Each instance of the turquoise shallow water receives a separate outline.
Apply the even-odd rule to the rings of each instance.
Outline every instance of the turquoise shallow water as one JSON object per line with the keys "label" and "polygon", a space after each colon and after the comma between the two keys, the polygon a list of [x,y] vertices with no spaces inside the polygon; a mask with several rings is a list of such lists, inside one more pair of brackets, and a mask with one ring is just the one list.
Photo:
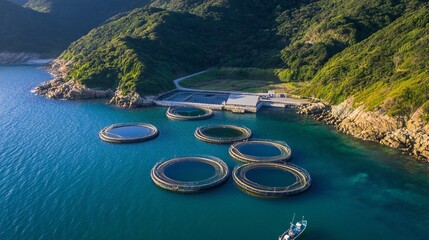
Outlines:
{"label": "turquoise shallow water", "polygon": [[[140,110],[122,110],[106,105],[101,101],[62,101],[48,100],[30,93],[31,88],[51,77],[43,71],[29,66],[9,66],[0,68],[0,239],[203,239],[207,240],[230,239],[276,239],[287,227],[293,212],[307,217],[309,225],[302,239],[391,239],[429,239],[429,165],[419,163],[392,150],[373,143],[363,142],[336,132],[330,127],[284,109],[262,109],[257,115],[249,114],[243,115],[219,112],[212,119],[200,122],[170,121],[165,118],[165,108],[152,108]],[[169,192],[156,187],[150,180],[150,169],[158,161],[188,154],[205,154],[217,156],[226,162],[231,170],[237,163],[228,156],[228,146],[204,143],[194,138],[193,134],[198,125],[231,124],[244,125],[252,129],[256,138],[286,141],[292,149],[294,156],[292,162],[308,170],[313,180],[313,186],[306,193],[284,199],[264,199],[248,196],[236,188],[231,179],[219,188],[200,194],[181,194]],[[151,141],[132,145],[109,144],[99,140],[98,131],[108,125],[123,122],[147,122],[155,125],[160,131],[159,137]]]}

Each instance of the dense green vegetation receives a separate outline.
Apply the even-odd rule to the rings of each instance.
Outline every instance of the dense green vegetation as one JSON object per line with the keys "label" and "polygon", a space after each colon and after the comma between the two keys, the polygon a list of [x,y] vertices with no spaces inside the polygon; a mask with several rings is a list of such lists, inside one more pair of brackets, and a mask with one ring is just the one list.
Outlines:
{"label": "dense green vegetation", "polygon": [[315,74],[332,56],[348,47],[361,41],[380,29],[386,26],[402,14],[410,7],[414,6],[413,2],[397,0],[395,1],[377,0],[350,0],[346,1],[318,1],[301,7],[297,9],[293,9],[282,12],[277,19],[279,32],[286,39],[287,43],[286,47],[282,50],[281,55],[284,64],[283,66],[284,70],[280,73],[280,77],[286,81],[301,81],[311,80]]}
{"label": "dense green vegetation", "polygon": [[[69,76],[73,79],[94,87],[118,87],[125,93],[135,90],[143,94],[153,94],[173,88],[171,81],[174,77],[184,75],[205,68],[219,64],[241,67],[247,66],[266,67],[276,65],[280,63],[278,44],[275,29],[270,28],[275,19],[271,12],[275,3],[267,4],[257,1],[240,5],[238,1],[210,1],[182,1],[170,2],[166,5],[161,1],[155,1],[151,7],[136,10],[124,17],[117,19],[113,19],[107,24],[90,32],[89,34],[73,44],[61,57],[66,60],[71,60],[76,63]],[[178,2],[184,3],[175,11],[152,7],[161,6],[169,9]],[[258,7],[258,11],[254,14],[254,7]],[[125,53],[129,56],[123,57]],[[253,20],[252,24],[248,23]]]}
{"label": "dense green vegetation", "polygon": [[150,3],[150,0],[28,0],[24,6],[34,10],[47,13],[54,19],[62,19],[66,20],[78,30],[80,30],[80,36],[86,34],[89,30],[105,21],[107,19],[119,13],[129,11],[135,8],[145,6]]}
{"label": "dense green vegetation", "polygon": [[203,41],[209,37],[202,25],[205,20],[197,16],[186,13],[169,12],[164,10],[153,8],[149,9],[137,9],[125,17],[115,20],[91,32],[80,40],[74,43],[61,57],[66,60],[72,60],[76,63],[69,75],[72,79],[82,82],[90,87],[113,88],[117,86],[125,93],[135,90],[141,93],[150,94],[158,93],[173,88],[171,80],[174,76],[195,71],[203,67],[214,64],[214,59],[207,55],[205,49],[211,49],[210,43]]}
{"label": "dense green vegetation", "polygon": [[410,114],[429,100],[429,11],[427,7],[422,7],[418,10],[406,14],[395,21],[390,25],[361,42],[341,52],[334,57],[318,72],[309,88],[304,91],[308,94],[314,94],[318,97],[328,100],[333,103],[338,103],[351,96],[355,96],[355,102],[359,104],[364,103],[369,109],[380,108],[392,115],[405,115]]}
{"label": "dense green vegetation", "polygon": [[70,39],[74,36],[70,36],[71,29],[64,25],[63,25],[61,21],[52,21],[47,15],[24,8],[20,6],[4,0],[0,0],[0,51],[19,52],[36,52],[45,54],[49,56],[54,56],[62,49],[66,48],[68,43],[65,39]]}
{"label": "dense green vegetation", "polygon": [[[428,81],[428,2],[421,0],[292,0],[153,0],[149,6],[115,16],[71,45],[59,58],[71,60],[74,64],[69,73],[69,78],[91,87],[120,89],[125,93],[136,91],[141,94],[156,94],[173,88],[172,79],[213,66],[246,68],[246,70],[227,70],[223,68],[190,80],[189,84],[196,84],[202,81],[213,82],[213,77],[228,78],[232,84],[225,81],[216,86],[240,87],[250,91],[263,90],[271,84],[282,84],[300,82],[308,82],[300,92],[322,98],[332,103],[338,103],[353,95],[356,104],[364,104],[370,109],[381,109],[392,115],[407,115],[422,105],[429,120]],[[38,20],[31,23],[43,23],[45,16],[68,20],[71,24],[54,21],[58,25],[70,26],[73,36],[54,35],[55,42],[61,43],[63,38],[72,39],[76,34],[84,32],[116,13],[145,5],[147,1],[135,0],[90,0],[56,0],[10,0],[42,13],[10,4],[9,8],[15,7],[14,11],[26,11],[25,15]],[[241,85],[239,81],[251,77],[253,68],[277,69],[275,80],[262,79],[271,75],[258,76],[260,85],[265,81],[269,85],[253,87]],[[13,37],[6,39],[0,35],[1,48],[13,41]],[[26,28],[37,29],[43,27],[36,25]],[[33,44],[39,47],[40,41]]]}
{"label": "dense green vegetation", "polygon": [[[360,0],[336,1],[332,0],[310,1],[206,0],[156,0],[151,3],[150,7],[132,12],[128,16],[110,21],[108,24],[95,30],[74,44],[63,54],[62,58],[75,61],[75,65],[70,74],[71,79],[82,82],[90,86],[119,88],[125,92],[136,90],[143,94],[155,93],[172,87],[171,81],[174,77],[212,66],[282,68],[277,73],[282,82],[312,80],[330,59],[367,39],[381,29],[389,28],[396,19],[408,14],[413,15],[421,5],[420,1],[391,0]],[[125,52],[133,57],[122,58]],[[389,113],[398,114],[405,111],[393,111]],[[319,90],[313,87],[316,95]],[[351,93],[345,90],[344,96]],[[401,102],[408,101],[405,96]],[[327,81],[333,76],[326,76]]]}

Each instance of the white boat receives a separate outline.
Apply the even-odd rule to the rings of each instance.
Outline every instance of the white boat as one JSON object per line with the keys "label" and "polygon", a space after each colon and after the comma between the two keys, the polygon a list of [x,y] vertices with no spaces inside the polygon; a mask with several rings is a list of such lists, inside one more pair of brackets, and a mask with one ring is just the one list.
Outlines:
{"label": "white boat", "polygon": [[293,224],[295,216],[295,213],[294,215],[289,229],[285,231],[282,235],[279,236],[279,240],[293,240],[298,238],[305,230],[307,226],[307,220],[304,220],[304,216],[301,221],[299,221],[294,224]]}

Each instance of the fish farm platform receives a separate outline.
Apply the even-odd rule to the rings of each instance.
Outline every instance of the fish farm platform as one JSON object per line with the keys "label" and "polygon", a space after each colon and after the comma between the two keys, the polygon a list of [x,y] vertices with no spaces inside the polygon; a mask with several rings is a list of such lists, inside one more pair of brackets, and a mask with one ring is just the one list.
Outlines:
{"label": "fish farm platform", "polygon": [[115,124],[107,127],[103,129],[99,132],[99,137],[104,141],[112,143],[132,143],[146,141],[156,138],[159,134],[158,129],[154,126],[150,124],[144,123],[129,123],[125,124]]}
{"label": "fish farm platform", "polygon": [[[232,174],[233,179],[236,185],[241,189],[250,194],[259,196],[268,197],[283,197],[297,194],[306,191],[311,185],[311,178],[308,172],[304,169],[295,165],[291,164],[269,163],[250,163],[235,167]],[[278,187],[266,186],[250,180],[246,175],[246,173],[252,170],[257,169],[268,169],[280,169],[286,172],[293,174],[296,180],[293,184],[283,187]]]}
{"label": "fish farm platform", "polygon": [[[223,161],[218,158],[210,156],[194,156],[192,157],[185,157],[175,158],[162,162],[157,163],[152,169],[151,173],[151,177],[154,183],[158,186],[167,190],[187,193],[203,191],[214,187],[218,186],[223,183],[228,179],[229,175],[229,170],[227,165]],[[173,179],[169,177],[165,174],[166,169],[175,164],[182,163],[184,162],[194,162],[206,164],[212,166],[215,170],[214,174],[210,177],[206,179],[199,181],[182,181]]]}

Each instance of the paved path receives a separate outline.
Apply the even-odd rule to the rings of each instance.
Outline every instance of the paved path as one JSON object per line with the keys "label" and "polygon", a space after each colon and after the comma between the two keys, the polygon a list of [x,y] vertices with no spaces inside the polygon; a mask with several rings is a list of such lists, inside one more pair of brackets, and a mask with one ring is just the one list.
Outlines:
{"label": "paved path", "polygon": [[176,87],[178,90],[193,91],[201,91],[201,90],[186,88],[180,86],[180,83],[181,81],[192,77],[195,76],[202,74],[209,71],[210,69],[211,71],[210,67],[209,69],[199,72],[186,76],[179,78],[174,80],[174,83]]}

